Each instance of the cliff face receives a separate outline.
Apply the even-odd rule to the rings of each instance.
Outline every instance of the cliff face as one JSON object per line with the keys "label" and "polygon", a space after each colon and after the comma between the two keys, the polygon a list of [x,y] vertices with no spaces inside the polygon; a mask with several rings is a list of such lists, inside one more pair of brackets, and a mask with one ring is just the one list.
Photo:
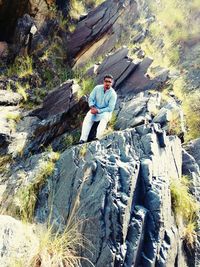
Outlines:
{"label": "cliff face", "polygon": [[[163,132],[157,132],[156,125],[146,126],[142,125],[133,129],[116,132],[108,136],[99,142],[93,142],[84,146],[79,146],[66,150],[61,156],[56,166],[56,171],[50,182],[51,186],[44,188],[39,197],[36,213],[37,219],[41,221],[47,214],[52,213],[52,219],[56,220],[58,224],[65,224],[74,211],[74,206],[78,199],[78,204],[75,209],[74,217],[78,216],[84,220],[83,229],[84,234],[91,242],[91,254],[86,250],[81,252],[82,257],[89,257],[95,266],[187,266],[183,255],[182,244],[174,219],[171,207],[170,178],[180,179],[182,162],[180,140],[175,137],[165,137]],[[90,266],[90,264],[83,261],[82,266]],[[48,198],[44,201],[45,194]]]}
{"label": "cliff face", "polygon": [[[200,260],[200,233],[193,231],[199,227],[199,213],[192,214],[192,229],[186,243],[186,221],[183,217],[183,210],[177,215],[171,185],[173,181],[181,186],[184,174],[189,177],[190,183],[188,191],[193,202],[200,200],[199,184],[199,139],[183,146],[186,129],[181,102],[169,88],[173,87],[173,78],[177,78],[177,73],[163,67],[152,68],[153,59],[146,56],[140,45],[149,33],[150,25],[155,19],[144,1],[122,1],[108,0],[76,19],[68,14],[75,1],[17,1],[11,9],[11,1],[0,1],[0,38],[4,41],[13,41],[11,52],[3,51],[5,43],[0,43],[0,198],[2,215],[1,216],[2,225],[0,235],[0,266],[9,267],[19,260],[22,266],[28,266],[27,261],[35,267],[67,266],[124,267],[198,267]],[[95,83],[100,84],[107,73],[111,73],[115,79],[114,87],[118,96],[115,112],[115,122],[111,122],[104,137],[100,140],[78,145],[82,121],[88,109],[87,96]],[[71,265],[63,259],[56,265],[51,261],[55,250],[49,249],[39,255],[40,240],[37,236],[37,230],[27,230],[28,242],[19,239],[18,232],[25,236],[26,230],[22,223],[6,215],[8,214],[20,220],[28,220],[37,228],[38,224],[47,225],[50,221],[51,229],[57,237],[69,226],[81,222],[76,230],[84,237],[76,247],[73,256],[78,256],[78,263]],[[95,6],[92,1],[86,1],[86,6]],[[95,135],[95,124],[90,135]],[[129,47],[123,47],[124,43],[129,43]],[[32,257],[37,260],[34,266]],[[69,251],[73,250],[70,242]],[[31,241],[29,235],[34,235]]]}

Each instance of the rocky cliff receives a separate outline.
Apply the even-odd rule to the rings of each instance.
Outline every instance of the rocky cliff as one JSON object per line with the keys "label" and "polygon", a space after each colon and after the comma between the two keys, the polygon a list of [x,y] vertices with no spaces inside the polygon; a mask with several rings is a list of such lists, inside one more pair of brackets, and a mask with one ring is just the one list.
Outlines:
{"label": "rocky cliff", "polygon": [[[1,205],[0,266],[37,266],[49,267],[53,266],[138,267],[200,267],[199,204],[199,181],[200,177],[199,164],[199,138],[186,144],[185,139],[188,128],[184,118],[181,100],[177,98],[172,89],[180,71],[161,66],[154,67],[154,59],[149,57],[142,49],[142,43],[149,36],[152,24],[156,19],[151,10],[149,4],[142,1],[123,1],[107,0],[96,3],[92,1],[45,1],[18,1],[12,6],[10,1],[0,1],[0,94],[0,199]],[[87,97],[94,85],[101,83],[105,73],[111,73],[115,79],[114,85],[118,98],[113,118],[103,138],[93,142],[97,124],[94,125],[90,134],[90,142],[82,145],[77,145],[80,136],[81,124],[88,109]],[[73,16],[73,10],[78,10],[83,8],[78,17]],[[159,39],[159,49],[164,49]]]}

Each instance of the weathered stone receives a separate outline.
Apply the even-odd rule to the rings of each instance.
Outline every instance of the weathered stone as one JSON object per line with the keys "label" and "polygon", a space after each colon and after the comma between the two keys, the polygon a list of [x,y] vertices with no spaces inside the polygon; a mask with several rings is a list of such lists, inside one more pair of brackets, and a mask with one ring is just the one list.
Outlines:
{"label": "weathered stone", "polygon": [[69,111],[68,110],[76,103],[78,99],[77,96],[77,92],[79,88],[78,84],[74,84],[73,79],[72,81],[68,81],[62,84],[48,94],[45,99],[44,99],[42,108],[37,109],[32,112],[31,114],[40,118],[41,119],[46,119],[52,116],[64,113]]}
{"label": "weathered stone", "polygon": [[[136,2],[126,1],[122,1],[108,0],[103,2],[100,6],[88,13],[85,19],[81,20],[78,24],[76,29],[73,34],[72,34],[68,44],[68,53],[71,59],[78,65],[85,63],[87,59],[104,54],[112,49],[114,45],[117,41],[117,38],[122,28],[118,20],[122,21],[122,17],[126,17],[126,24],[128,17],[131,22],[135,20],[137,16],[137,6]],[[132,16],[126,16],[126,14],[130,14],[131,12]]]}
{"label": "weathered stone", "polygon": [[31,16],[27,14],[26,13],[23,17],[18,19],[17,24],[15,29],[14,40],[13,52],[14,56],[21,55],[21,56],[25,56],[29,53],[31,48],[32,39],[33,33],[32,35],[31,30],[34,25],[35,28],[35,24],[33,18],[29,17]]}
{"label": "weathered stone", "polygon": [[67,81],[53,91],[49,93],[45,99],[42,107],[33,111],[30,115],[35,116],[41,119],[33,133],[34,137],[31,144],[27,147],[27,152],[30,150],[37,151],[40,149],[40,145],[47,145],[56,137],[79,126],[79,122],[76,118],[80,116],[88,109],[88,105],[85,98],[83,96],[79,101],[77,93],[79,86],[72,81]]}
{"label": "weathered stone", "polygon": [[[92,254],[82,250],[82,256],[88,257],[96,267],[108,266],[132,266],[133,262],[137,266],[173,266],[179,257],[179,266],[185,266],[185,261],[182,254],[180,237],[177,229],[174,225],[174,219],[171,209],[171,199],[169,187],[171,176],[178,180],[181,175],[181,147],[179,138],[167,137],[165,148],[159,146],[159,142],[156,133],[149,133],[139,136],[134,129],[114,133],[99,141],[73,147],[63,152],[57,165],[56,172],[50,182],[55,197],[52,201],[51,212],[57,223],[65,223],[78,197],[80,205],[76,207],[75,215],[88,221],[83,227],[83,234],[96,246]],[[48,204],[53,193],[49,187],[44,187],[45,196],[50,198],[44,201],[44,194],[39,195],[36,216],[39,221],[44,221],[49,211]],[[143,171],[139,171],[140,161],[143,166]],[[82,261],[83,266],[89,266],[88,262]]]}
{"label": "weathered stone", "polygon": [[152,62],[152,59],[147,58],[143,59],[140,63],[139,61],[135,62],[130,58],[128,56],[128,48],[123,48],[108,56],[97,69],[96,74],[96,79],[97,83],[102,82],[104,75],[109,73],[113,75],[114,79],[114,86],[119,95],[124,96],[131,94],[136,94],[142,91],[145,91],[152,88],[155,89],[159,89],[162,85],[168,79],[167,70],[163,72],[157,74],[157,76],[152,80],[146,73],[148,69]]}
{"label": "weathered stone", "polygon": [[[183,158],[183,162],[182,169],[183,175],[186,175],[190,180],[190,190],[194,196],[197,201],[200,202],[200,171],[199,166],[196,161],[196,159],[185,150],[183,148],[182,154]],[[198,230],[197,233],[197,238],[195,244],[194,250],[192,251],[188,250],[187,246],[186,248],[187,252],[188,265],[191,266],[198,267],[200,264],[200,235]],[[187,150],[193,152],[195,156],[199,153],[195,153],[194,151],[193,142],[191,142],[191,149],[189,144],[186,146]],[[198,229],[200,226],[200,212],[198,212],[198,216],[197,221]],[[197,159],[198,161],[198,157],[197,155]],[[197,141],[198,143],[198,138]]]}
{"label": "weathered stone", "polygon": [[200,140],[199,138],[194,140],[193,140],[188,143],[189,144],[185,146],[185,148],[189,154],[193,156],[195,160],[199,167],[200,167]]}
{"label": "weathered stone", "polygon": [[119,99],[120,104],[117,108],[118,113],[117,114],[117,121],[115,127],[116,129],[120,129],[122,130],[128,128],[137,126],[141,124],[147,124],[152,121],[154,113],[154,112],[158,107],[159,109],[160,102],[160,98],[159,93],[157,94],[145,93],[142,93],[138,94],[129,100],[123,100]]}
{"label": "weathered stone", "polygon": [[5,106],[10,105],[15,105],[19,104],[19,103],[23,98],[20,94],[12,92],[11,92],[4,90],[0,90],[0,106],[5,105]]}
{"label": "weathered stone", "polygon": [[151,65],[153,59],[145,58],[141,63],[137,64],[137,66],[131,74],[122,81],[120,85],[118,91],[121,93],[119,94],[125,95],[129,93],[136,93],[150,89],[154,87],[154,88],[158,87],[158,82],[155,80],[154,79],[152,80],[148,77],[145,75],[149,66]]}
{"label": "weathered stone", "polygon": [[185,132],[186,132],[185,127],[184,117],[183,112],[181,106],[176,103],[175,101],[171,101],[171,102],[167,104],[162,108],[159,110],[158,114],[154,117],[153,122],[159,123],[169,134],[176,134],[182,138],[183,137]]}
{"label": "weathered stone", "polygon": [[13,266],[20,262],[25,264],[35,255],[36,255],[39,244],[37,237],[35,236],[33,227],[26,225],[19,221],[9,216],[4,215],[0,215],[0,266],[8,267]]}
{"label": "weathered stone", "polygon": [[13,123],[15,124],[15,118],[19,116],[20,116],[20,112],[18,108],[15,106],[0,106],[0,154],[4,154],[8,152],[8,147],[11,142],[13,137],[12,135],[14,130]]}

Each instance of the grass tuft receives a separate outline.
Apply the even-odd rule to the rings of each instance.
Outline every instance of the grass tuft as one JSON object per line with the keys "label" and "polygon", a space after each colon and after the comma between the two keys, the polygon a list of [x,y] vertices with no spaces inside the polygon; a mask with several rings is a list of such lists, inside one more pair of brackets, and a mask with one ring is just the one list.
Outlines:
{"label": "grass tuft", "polygon": [[171,193],[172,209],[175,215],[176,220],[178,225],[180,225],[182,221],[184,227],[183,236],[183,238],[187,246],[191,248],[195,245],[194,244],[196,237],[196,228],[197,214],[199,210],[199,206],[196,200],[189,192],[189,181],[187,177],[183,176],[181,180],[176,180],[172,179],[170,187]]}
{"label": "grass tuft", "polygon": [[19,210],[19,214],[20,218],[23,218],[23,221],[32,221],[37,200],[37,195],[39,191],[44,184],[47,178],[53,173],[54,169],[55,163],[59,158],[59,153],[53,153],[55,152],[51,153],[49,161],[46,161],[41,164],[38,173],[32,182],[26,186],[19,189],[15,197],[15,203],[17,206]]}

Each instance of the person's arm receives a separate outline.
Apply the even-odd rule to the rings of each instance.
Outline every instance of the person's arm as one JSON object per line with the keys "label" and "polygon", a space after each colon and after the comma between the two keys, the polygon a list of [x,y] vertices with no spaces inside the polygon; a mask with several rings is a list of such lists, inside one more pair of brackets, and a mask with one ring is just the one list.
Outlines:
{"label": "person's arm", "polygon": [[92,91],[89,96],[88,103],[90,108],[93,107],[95,107],[96,93],[96,86]]}
{"label": "person's arm", "polygon": [[107,107],[99,109],[97,109],[98,113],[109,112],[113,112],[114,110],[117,98],[117,94],[115,93],[113,93],[109,101],[109,103]]}

